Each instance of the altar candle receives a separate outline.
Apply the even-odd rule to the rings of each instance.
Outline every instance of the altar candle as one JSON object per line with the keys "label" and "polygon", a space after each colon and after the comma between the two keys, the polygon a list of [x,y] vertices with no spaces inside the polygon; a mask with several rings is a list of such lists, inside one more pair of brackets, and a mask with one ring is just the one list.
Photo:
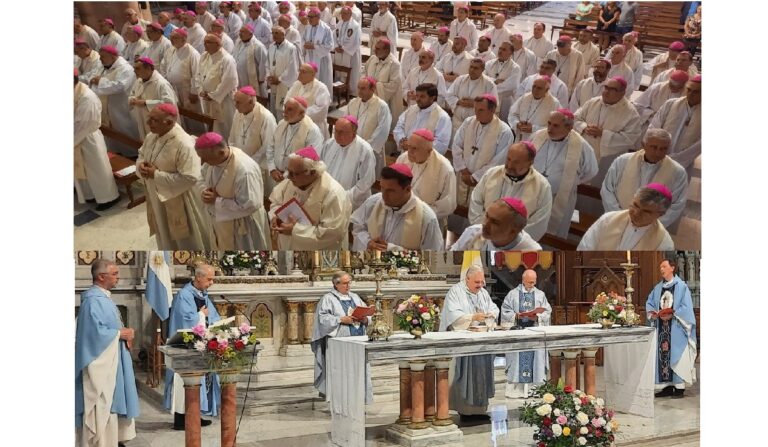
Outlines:
{"label": "altar candle", "polygon": [[345,251],[344,252],[344,262],[343,267],[348,267],[351,265],[350,258],[350,252],[351,251],[347,250]]}
{"label": "altar candle", "polygon": [[630,252],[629,250],[626,251],[627,257],[627,264],[630,264],[631,263],[631,259]]}
{"label": "altar candle", "polygon": [[314,251],[314,265],[315,267],[319,267],[320,265],[320,255],[319,251]]}
{"label": "altar candle", "polygon": [[375,258],[377,261],[380,260],[381,256],[381,251],[377,250],[374,251],[375,257]]}

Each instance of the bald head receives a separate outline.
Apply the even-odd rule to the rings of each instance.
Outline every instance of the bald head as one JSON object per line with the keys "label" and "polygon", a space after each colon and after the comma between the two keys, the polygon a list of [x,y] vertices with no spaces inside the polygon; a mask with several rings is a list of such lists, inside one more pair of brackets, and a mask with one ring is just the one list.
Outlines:
{"label": "bald head", "polygon": [[546,96],[549,91],[550,85],[550,80],[544,77],[540,77],[533,81],[532,90],[532,94],[535,99],[540,99]]}
{"label": "bald head", "polygon": [[345,147],[352,143],[356,137],[357,126],[352,122],[345,118],[339,118],[334,125],[334,138],[340,146]]}
{"label": "bald head", "polygon": [[529,171],[534,162],[535,154],[528,150],[525,144],[521,142],[512,144],[509,148],[505,165],[505,171],[507,175],[516,177],[525,176]]}
{"label": "bald head", "polygon": [[432,148],[432,143],[422,136],[417,134],[413,134],[408,138],[407,155],[410,162],[420,164],[426,162],[431,154]]}
{"label": "bald head", "polygon": [[528,291],[534,288],[537,280],[537,275],[535,271],[531,269],[528,269],[523,272],[522,277],[522,281],[524,288]]}
{"label": "bald head", "polygon": [[506,19],[504,15],[499,13],[494,16],[493,20],[493,24],[496,29],[501,29],[503,26]]}

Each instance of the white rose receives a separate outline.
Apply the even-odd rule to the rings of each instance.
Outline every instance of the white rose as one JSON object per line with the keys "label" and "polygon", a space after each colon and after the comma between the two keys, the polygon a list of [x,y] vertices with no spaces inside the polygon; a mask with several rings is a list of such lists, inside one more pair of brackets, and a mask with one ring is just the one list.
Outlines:
{"label": "white rose", "polygon": [[608,433],[612,431],[611,428],[610,424],[606,424],[604,428],[607,433],[608,431]]}
{"label": "white rose", "polygon": [[610,310],[614,310],[614,306],[613,305],[609,305],[608,308]]}
{"label": "white rose", "polygon": [[249,341],[248,340],[249,337],[247,336],[243,336],[240,338],[242,342],[246,345],[247,345]]}
{"label": "white rose", "polygon": [[555,401],[555,397],[554,395],[550,393],[547,393],[543,395],[542,398],[544,402],[550,404],[554,402]]}
{"label": "white rose", "polygon": [[623,319],[626,318],[626,314],[625,310],[622,310],[618,315],[618,317]]}
{"label": "white rose", "polygon": [[587,441],[585,437],[579,437],[577,441],[579,445],[586,445]]}
{"label": "white rose", "polygon": [[561,411],[560,409],[556,409],[553,411],[553,415],[556,417],[560,416],[561,415]]}
{"label": "white rose", "polygon": [[587,434],[588,432],[588,431],[587,427],[581,427],[579,431],[580,434]]}
{"label": "white rose", "polygon": [[537,414],[541,416],[546,416],[550,414],[552,410],[551,406],[549,404],[546,404],[542,405],[536,409]]}
{"label": "white rose", "polygon": [[579,411],[581,407],[580,405],[575,405],[575,410]]}
{"label": "white rose", "polygon": [[[576,418],[581,425],[586,425],[589,421],[589,416],[582,412],[578,412],[576,416]],[[586,428],[583,429],[586,430]]]}
{"label": "white rose", "polygon": [[422,312],[421,317],[425,320],[429,320],[431,319],[431,315],[427,312],[423,313]]}
{"label": "white rose", "polygon": [[579,398],[575,397],[574,396],[573,401],[574,405],[579,405],[581,404],[581,400]]}
{"label": "white rose", "polygon": [[596,398],[595,401],[595,405],[600,406],[600,407],[604,406],[604,400],[601,398]]}
{"label": "white rose", "polygon": [[556,437],[558,437],[562,435],[562,429],[561,425],[557,424],[553,424],[552,427],[553,436]]}
{"label": "white rose", "polygon": [[232,338],[239,338],[241,334],[240,333],[239,329],[235,328],[233,328],[230,330]]}
{"label": "white rose", "polygon": [[602,417],[601,416],[598,420],[600,426],[605,426],[606,424],[606,420]]}

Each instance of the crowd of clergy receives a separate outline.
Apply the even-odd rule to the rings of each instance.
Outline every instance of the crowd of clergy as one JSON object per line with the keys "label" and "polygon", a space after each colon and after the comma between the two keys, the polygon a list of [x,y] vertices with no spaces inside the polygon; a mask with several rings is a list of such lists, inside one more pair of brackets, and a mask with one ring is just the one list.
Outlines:
{"label": "crowd of clergy", "polygon": [[[544,34],[545,24],[536,23],[528,40],[505,27],[505,15],[497,14],[488,29],[479,31],[466,6],[455,6],[456,20],[437,30],[437,40],[428,46],[421,32],[410,33],[410,46],[398,54],[398,25],[388,2],[379,2],[369,28],[362,29],[362,13],[353,2],[263,2],[197,2],[194,10],[161,11],[151,23],[129,9],[119,33],[110,18],[101,18],[96,31],[75,18],[75,184],[80,202],[96,202],[97,211],[107,209],[120,201],[106,149],[136,159],[136,173],[145,187],[148,226],[160,249],[245,249],[311,250],[315,249],[536,250],[544,235],[567,239],[577,202],[577,186],[584,183],[599,189],[602,203],[590,211],[599,218],[579,242],[579,250],[673,250],[672,236],[683,215],[694,162],[701,153],[701,76],[681,41],[670,44],[668,50],[645,62],[634,32],[625,34],[621,42],[601,52],[588,28],[575,39],[562,34],[553,44]],[[102,125],[142,143],[138,151],[101,135]],[[331,99],[334,87],[347,83],[352,97],[341,107]],[[305,216],[284,217],[284,205],[298,201]],[[214,118],[212,132],[190,117],[196,113]],[[361,48],[365,39],[371,54],[363,64]],[[643,75],[650,75],[650,85],[640,93]],[[329,130],[329,110],[337,118]]]}

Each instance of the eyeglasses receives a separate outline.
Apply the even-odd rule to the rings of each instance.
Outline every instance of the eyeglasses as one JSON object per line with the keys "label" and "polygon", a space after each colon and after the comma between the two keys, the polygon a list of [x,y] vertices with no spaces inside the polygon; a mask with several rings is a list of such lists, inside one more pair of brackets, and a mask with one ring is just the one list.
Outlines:
{"label": "eyeglasses", "polygon": [[289,178],[296,177],[304,174],[308,172],[309,171],[305,169],[305,170],[297,172],[293,172],[289,170],[286,170],[286,176]]}

